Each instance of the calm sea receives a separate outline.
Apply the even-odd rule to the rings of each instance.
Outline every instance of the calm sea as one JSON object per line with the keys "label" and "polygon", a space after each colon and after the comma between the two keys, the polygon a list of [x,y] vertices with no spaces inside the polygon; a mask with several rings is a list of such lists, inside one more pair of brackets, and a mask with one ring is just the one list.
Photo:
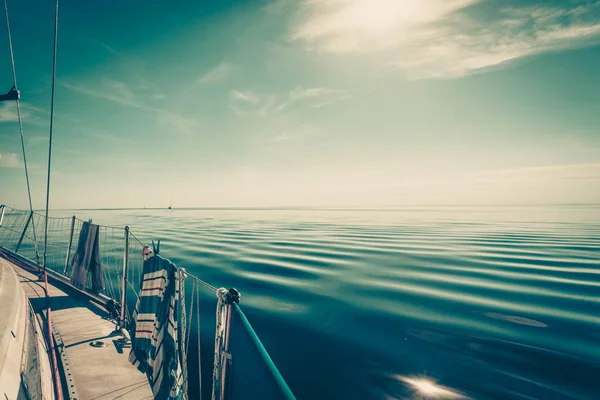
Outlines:
{"label": "calm sea", "polygon": [[[330,209],[290,210],[169,210],[71,211],[81,218],[93,217],[96,224],[128,225],[142,241],[161,239],[161,254],[213,285],[238,288],[242,294],[241,305],[273,359],[298,399],[386,399],[433,398],[520,399],[600,399],[600,206],[544,207],[420,207],[378,210],[334,210]],[[214,326],[214,307],[203,307],[203,326]],[[203,354],[210,354],[213,332],[203,332]],[[202,376],[208,387],[210,359]]]}

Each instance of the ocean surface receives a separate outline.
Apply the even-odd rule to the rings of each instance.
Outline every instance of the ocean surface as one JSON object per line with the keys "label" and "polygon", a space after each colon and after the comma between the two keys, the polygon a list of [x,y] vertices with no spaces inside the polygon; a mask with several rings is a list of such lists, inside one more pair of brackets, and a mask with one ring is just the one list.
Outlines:
{"label": "ocean surface", "polygon": [[[416,207],[375,210],[309,209],[247,210],[200,209],[192,210],[80,210],[63,212],[103,224],[119,226],[129,225],[132,232],[145,243],[160,239],[161,254],[216,287],[236,287],[242,294],[241,305],[272,358],[298,399],[400,399],[423,398],[526,399],[600,399],[600,206],[533,206],[529,207]],[[214,327],[213,293],[203,293],[202,326]],[[203,350],[210,354],[214,332],[203,332]],[[202,366],[206,392],[210,377],[210,360]]]}

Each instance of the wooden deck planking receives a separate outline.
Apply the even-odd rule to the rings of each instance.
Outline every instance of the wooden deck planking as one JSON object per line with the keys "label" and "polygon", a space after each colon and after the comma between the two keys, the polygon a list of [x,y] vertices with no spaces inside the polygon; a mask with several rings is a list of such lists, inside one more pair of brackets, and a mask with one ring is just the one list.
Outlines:
{"label": "wooden deck planking", "polygon": [[[120,354],[114,341],[121,336],[112,336],[115,326],[114,322],[106,319],[107,313],[91,302],[69,295],[49,282],[48,288],[52,310],[51,317],[62,338],[80,397],[78,400],[106,400],[113,399],[130,400],[153,399],[152,392],[146,376],[137,370],[128,360],[129,349],[123,349]],[[18,267],[13,265],[23,288],[36,312],[45,310],[44,284],[34,275]],[[103,348],[92,347],[89,343],[95,340],[101,340],[107,345]],[[7,262],[1,258],[0,262]]]}

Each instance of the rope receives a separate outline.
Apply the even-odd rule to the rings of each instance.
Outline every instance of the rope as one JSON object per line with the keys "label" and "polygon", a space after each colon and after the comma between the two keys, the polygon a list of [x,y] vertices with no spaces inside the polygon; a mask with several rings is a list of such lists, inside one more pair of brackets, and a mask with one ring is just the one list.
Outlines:
{"label": "rope", "polygon": [[57,48],[58,30],[58,15],[59,0],[56,0],[55,13],[54,39],[53,58],[52,84],[51,97],[50,123],[49,142],[48,163],[47,180],[46,203],[45,214],[46,218],[45,223],[44,249],[43,258],[43,268],[46,269],[47,245],[48,218],[49,202],[50,188],[51,166],[52,144],[55,101],[55,92]]}
{"label": "rope", "polygon": [[[26,154],[23,129],[22,118],[19,99],[17,99],[16,104],[22,150],[23,156],[25,173],[27,188],[30,212],[33,213],[32,201]],[[8,10],[7,0],[4,0],[7,30],[9,45],[13,78],[14,89],[18,91],[17,84],[16,72],[13,49]],[[36,261],[39,265],[39,257],[36,234],[35,225],[34,221],[32,221],[32,225],[36,258]]]}

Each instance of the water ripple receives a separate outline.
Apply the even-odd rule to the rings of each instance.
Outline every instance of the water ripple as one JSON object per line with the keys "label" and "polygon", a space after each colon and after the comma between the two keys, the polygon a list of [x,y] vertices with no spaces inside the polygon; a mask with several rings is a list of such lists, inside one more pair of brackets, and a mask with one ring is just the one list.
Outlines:
{"label": "water ripple", "polygon": [[162,240],[161,251],[175,262],[217,286],[236,286],[242,293],[242,303],[264,343],[299,399],[342,398],[348,399],[429,398],[566,398],[595,399],[600,391],[600,259],[600,207],[479,207],[450,207],[377,210],[195,210],[98,212],[94,217],[99,223],[127,222],[138,237]]}

